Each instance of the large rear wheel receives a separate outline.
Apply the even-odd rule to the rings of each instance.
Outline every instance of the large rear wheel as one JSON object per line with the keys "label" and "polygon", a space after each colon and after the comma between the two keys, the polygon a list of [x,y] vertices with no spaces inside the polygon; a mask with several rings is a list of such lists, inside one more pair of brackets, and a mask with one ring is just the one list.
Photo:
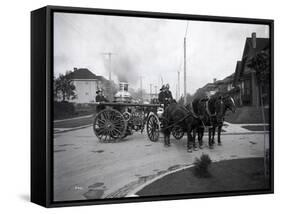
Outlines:
{"label": "large rear wheel", "polygon": [[115,141],[121,139],[125,136],[125,133],[127,128],[127,124],[124,117],[119,111],[112,109],[107,109],[103,110],[97,114],[94,120],[93,127],[94,132],[100,141],[104,142],[108,142]]}

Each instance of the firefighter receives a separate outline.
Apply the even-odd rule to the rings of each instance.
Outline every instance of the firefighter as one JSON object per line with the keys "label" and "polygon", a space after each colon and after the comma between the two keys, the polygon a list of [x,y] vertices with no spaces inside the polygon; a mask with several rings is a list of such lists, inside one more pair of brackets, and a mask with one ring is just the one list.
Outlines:
{"label": "firefighter", "polygon": [[[105,97],[103,94],[103,90],[102,89],[98,89],[96,92],[97,96],[96,94],[96,102],[109,102]],[[101,105],[98,105],[96,108],[97,112],[99,112],[104,109],[105,109],[105,106]]]}
{"label": "firefighter", "polygon": [[98,89],[96,92],[97,96],[96,94],[96,102],[109,102],[105,97],[103,94],[103,90],[102,89]]}
{"label": "firefighter", "polygon": [[160,94],[159,92],[158,97],[159,103],[164,105],[165,103],[165,85],[163,85],[160,90]]}
{"label": "firefighter", "polygon": [[171,102],[172,104],[173,99],[171,91],[169,89],[169,84],[165,84],[167,85],[164,87],[164,110]]}
{"label": "firefighter", "polygon": [[173,99],[173,97],[171,91],[168,89],[170,88],[169,84],[166,84],[165,90],[166,88],[165,93],[165,98],[169,100],[170,103]]}

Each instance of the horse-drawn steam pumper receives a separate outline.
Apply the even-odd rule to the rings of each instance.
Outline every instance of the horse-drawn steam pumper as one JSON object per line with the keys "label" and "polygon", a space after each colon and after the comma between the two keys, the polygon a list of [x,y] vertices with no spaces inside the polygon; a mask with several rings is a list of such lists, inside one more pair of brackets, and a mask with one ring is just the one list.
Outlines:
{"label": "horse-drawn steam pumper", "polygon": [[158,141],[160,132],[160,122],[157,113],[158,108],[162,108],[160,104],[145,104],[133,103],[130,93],[128,91],[128,83],[123,82],[119,84],[119,91],[115,94],[114,98],[114,102],[107,102],[93,103],[102,110],[97,113],[94,119],[93,126],[94,133],[98,137],[100,141],[105,142],[112,142],[117,141],[124,138],[129,135],[133,135],[133,132],[139,131],[143,132],[145,127],[147,132],[148,138],[153,142]]}

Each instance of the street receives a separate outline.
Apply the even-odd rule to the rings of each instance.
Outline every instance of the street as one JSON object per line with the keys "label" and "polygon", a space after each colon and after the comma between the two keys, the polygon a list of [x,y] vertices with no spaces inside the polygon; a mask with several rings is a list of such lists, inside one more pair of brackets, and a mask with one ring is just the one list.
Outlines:
{"label": "street", "polygon": [[[207,138],[205,133],[204,140],[204,149],[187,154],[186,145],[186,136],[182,139],[178,141],[171,137],[171,147],[164,147],[162,136],[157,143],[150,142],[145,132],[142,134],[138,132],[126,138],[122,141],[114,143],[100,143],[94,134],[91,126],[88,127],[64,132],[55,133],[54,138],[54,201],[60,201],[75,200],[94,199],[110,197],[124,197],[130,192],[147,181],[170,171],[192,164],[196,157],[200,157],[202,153],[208,154],[213,161],[249,157],[262,157],[264,154],[264,135],[259,131],[255,132],[239,133],[240,130],[231,133],[226,130],[222,136],[222,146],[217,146],[211,151],[207,146]],[[228,123],[226,127],[231,129],[232,126]],[[266,140],[268,144],[268,134],[266,134]]]}

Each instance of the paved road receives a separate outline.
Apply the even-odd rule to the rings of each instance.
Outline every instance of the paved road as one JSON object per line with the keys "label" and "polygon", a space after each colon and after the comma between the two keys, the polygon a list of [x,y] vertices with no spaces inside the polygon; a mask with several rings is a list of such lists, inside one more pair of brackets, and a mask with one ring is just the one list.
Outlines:
{"label": "paved road", "polygon": [[263,156],[263,135],[259,133],[258,134],[226,135],[222,135],[223,146],[216,146],[214,150],[209,150],[206,145],[204,149],[190,153],[186,153],[186,137],[179,141],[173,140],[171,147],[165,148],[162,143],[162,138],[156,143],[150,142],[145,134],[136,133],[132,136],[127,137],[124,141],[116,143],[100,143],[94,135],[91,127],[56,134],[54,140],[54,200],[73,200],[90,199],[110,197],[123,197],[130,191],[148,180],[167,172],[193,163],[195,157],[199,157],[203,153],[208,153],[212,160],[219,160],[246,157],[258,157]]}

